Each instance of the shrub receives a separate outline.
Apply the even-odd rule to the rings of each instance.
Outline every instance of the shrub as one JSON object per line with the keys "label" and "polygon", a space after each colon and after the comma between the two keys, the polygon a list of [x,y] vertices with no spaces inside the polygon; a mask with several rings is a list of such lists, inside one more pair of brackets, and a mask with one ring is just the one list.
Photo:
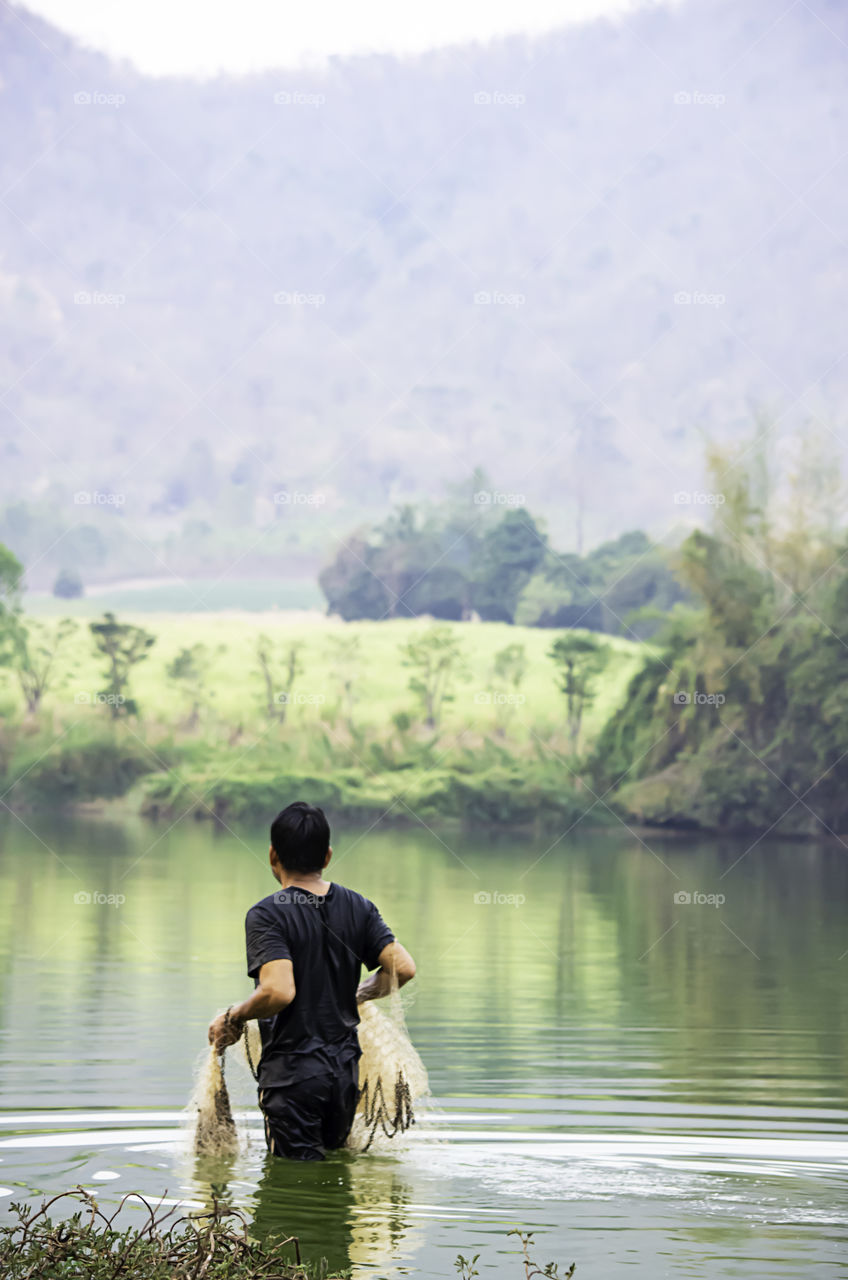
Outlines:
{"label": "shrub", "polygon": [[[93,1194],[80,1187],[44,1203],[37,1211],[19,1203],[11,1206],[18,1222],[0,1229],[0,1273],[8,1280],[22,1280],[39,1275],[55,1280],[110,1280],[119,1275],[125,1280],[193,1280],[201,1275],[206,1280],[307,1280],[309,1276],[326,1275],[326,1268],[301,1264],[297,1237],[290,1237],[267,1247],[250,1239],[246,1217],[236,1210],[222,1208],[216,1203],[209,1213],[180,1218],[166,1226],[177,1210],[162,1211],[139,1196],[125,1196],[110,1217],[100,1208]],[[141,1225],[119,1229],[115,1222],[128,1200],[140,1201],[147,1211]],[[66,1220],[55,1224],[47,1213],[54,1204],[64,1200],[79,1201],[84,1207]]]}

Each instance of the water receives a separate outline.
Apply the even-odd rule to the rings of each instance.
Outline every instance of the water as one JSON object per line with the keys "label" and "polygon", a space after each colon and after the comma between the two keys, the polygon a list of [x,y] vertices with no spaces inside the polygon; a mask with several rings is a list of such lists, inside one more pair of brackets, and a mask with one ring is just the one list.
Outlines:
{"label": "water", "polygon": [[[243,911],[272,888],[263,829],[218,830],[187,820],[174,826],[26,814],[0,828],[0,1208],[83,1182],[111,1204],[129,1189],[202,1206],[214,1189],[249,1210],[260,1234],[297,1233],[307,1254],[353,1267],[354,1277],[453,1277],[455,1255],[480,1253],[480,1276],[521,1276],[513,1225],[535,1231],[538,1261],[578,1262],[577,1280],[614,1277],[832,1277],[848,1275],[848,1019],[846,1012],[848,863],[842,846],[758,844],[650,835],[574,833],[558,842],[384,830],[337,832],[333,873],[375,899],[419,964],[407,1011],[409,1030],[428,1067],[436,1105],[392,1155],[334,1156],[321,1165],[298,1166],[265,1158],[250,1078],[233,1062],[227,1070],[233,1104],[252,1140],[230,1164],[194,1162],[179,1122],[211,1015],[250,990],[243,962]],[[724,903],[674,901],[680,893],[724,896]]]}

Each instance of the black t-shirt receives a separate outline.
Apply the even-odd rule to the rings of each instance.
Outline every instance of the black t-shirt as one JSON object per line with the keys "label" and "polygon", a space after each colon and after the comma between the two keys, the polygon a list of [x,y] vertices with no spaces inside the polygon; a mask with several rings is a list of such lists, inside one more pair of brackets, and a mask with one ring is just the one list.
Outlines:
{"label": "black t-shirt", "polygon": [[272,1018],[260,1020],[263,1048],[258,1081],[263,1089],[311,1074],[336,1052],[358,1047],[356,1033],[359,1017],[355,998],[363,964],[369,971],[377,967],[380,951],[395,938],[372,901],[334,882],[323,897],[295,887],[279,890],[248,910],[245,923],[248,974],[257,981],[261,966],[273,960],[292,960],[296,995],[290,1006]]}

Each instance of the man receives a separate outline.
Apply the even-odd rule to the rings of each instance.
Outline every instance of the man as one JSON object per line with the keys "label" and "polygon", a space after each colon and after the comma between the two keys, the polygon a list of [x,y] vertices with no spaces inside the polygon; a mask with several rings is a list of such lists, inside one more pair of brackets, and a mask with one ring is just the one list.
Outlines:
{"label": "man", "polygon": [[[220,1050],[237,1041],[247,1020],[260,1019],[262,1050],[258,1071],[259,1099],[270,1153],[305,1160],[323,1160],[326,1149],[341,1147],[349,1134],[358,1098],[358,1002],[388,994],[394,977],[401,986],[415,975],[415,963],[383,921],[375,905],[356,892],[322,878],[332,855],[329,824],[322,809],[298,801],[283,809],[271,825],[270,866],[282,889],[251,907],[246,916],[247,969],[255,984],[254,994],[210,1023],[208,1040]],[[375,972],[360,985],[361,965]]]}

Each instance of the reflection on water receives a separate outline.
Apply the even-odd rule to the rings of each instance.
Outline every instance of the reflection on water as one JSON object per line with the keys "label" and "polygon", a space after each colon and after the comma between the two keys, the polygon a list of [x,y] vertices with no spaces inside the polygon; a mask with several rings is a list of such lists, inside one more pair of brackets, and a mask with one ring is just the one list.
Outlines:
{"label": "reflection on water", "polygon": [[[131,1189],[201,1208],[214,1198],[246,1209],[258,1237],[299,1236],[305,1256],[353,1268],[355,1277],[453,1277],[456,1253],[481,1253],[480,1276],[522,1274],[509,1229],[517,1224],[537,1232],[539,1258],[578,1262],[578,1278],[625,1276],[786,1278],[848,1276],[848,1108],[844,909],[848,864],[830,849],[807,845],[745,847],[716,841],[590,836],[563,841],[545,856],[549,842],[440,839],[422,833],[338,834],[335,875],[374,897],[420,964],[407,1015],[411,1035],[425,1060],[438,1106],[388,1155],[335,1154],[322,1164],[293,1165],[266,1156],[251,1077],[234,1062],[227,1078],[245,1141],[238,1156],[224,1164],[195,1161],[180,1116],[210,1015],[249,989],[243,970],[243,912],[268,890],[264,831],[231,836],[204,826],[165,828],[29,817],[35,836],[16,823],[0,828],[0,1204],[83,1183],[111,1203]],[[79,891],[125,895],[122,908],[75,904]],[[722,909],[676,901],[679,892],[723,893]]]}
{"label": "reflection on water", "polygon": [[368,1275],[373,1267],[386,1268],[400,1255],[410,1254],[408,1205],[411,1191],[396,1160],[380,1156],[364,1159],[343,1152],[331,1154],[324,1163],[313,1163],[309,1170],[298,1170],[287,1162],[266,1157],[252,1202],[254,1228],[260,1239],[275,1239],[281,1231],[299,1236],[305,1257],[326,1257],[332,1269],[361,1266]]}
{"label": "reflection on water", "polygon": [[[370,1155],[364,1158],[345,1151],[330,1153],[325,1161],[297,1164],[269,1156],[258,1128],[252,1124],[241,1155],[215,1158],[193,1155],[186,1140],[172,1134],[178,1146],[177,1156],[192,1203],[210,1210],[213,1204],[249,1210],[252,1236],[270,1245],[296,1237],[304,1258],[326,1259],[330,1272],[354,1267],[371,1276],[375,1267],[386,1269],[399,1257],[408,1256],[415,1244],[410,1214],[411,1187],[405,1176],[403,1159],[393,1155]],[[248,1127],[241,1117],[242,1132]]]}
{"label": "reflection on water", "polygon": [[[295,1164],[268,1156],[255,1112],[238,1116],[245,1139],[238,1157],[197,1157],[178,1114],[136,1114],[137,1128],[119,1127],[126,1117],[119,1112],[101,1114],[94,1129],[91,1113],[8,1117],[15,1134],[0,1141],[3,1160],[23,1152],[30,1168],[51,1166],[51,1188],[119,1178],[120,1188],[96,1186],[102,1198],[116,1199],[132,1186],[188,1211],[209,1209],[213,1202],[245,1210],[252,1219],[252,1234],[270,1243],[296,1235],[305,1258],[328,1261],[330,1271],[351,1267],[357,1280],[405,1274],[450,1275],[455,1255],[473,1245],[497,1268],[516,1258],[506,1233],[517,1224],[536,1231],[547,1255],[556,1250],[590,1261],[598,1246],[586,1247],[581,1234],[636,1233],[643,1254],[659,1260],[669,1239],[677,1241],[669,1275],[702,1275],[706,1261],[728,1266],[715,1274],[772,1276],[845,1274],[847,1263],[838,1252],[848,1239],[848,1139],[787,1137],[769,1138],[570,1132],[564,1135],[515,1125],[518,1116],[469,1112],[450,1106],[387,1155],[332,1154],[324,1163]],[[607,1240],[602,1275],[613,1275],[633,1262]],[[780,1257],[762,1252],[776,1232],[780,1239]],[[722,1251],[733,1249],[733,1267]]]}

